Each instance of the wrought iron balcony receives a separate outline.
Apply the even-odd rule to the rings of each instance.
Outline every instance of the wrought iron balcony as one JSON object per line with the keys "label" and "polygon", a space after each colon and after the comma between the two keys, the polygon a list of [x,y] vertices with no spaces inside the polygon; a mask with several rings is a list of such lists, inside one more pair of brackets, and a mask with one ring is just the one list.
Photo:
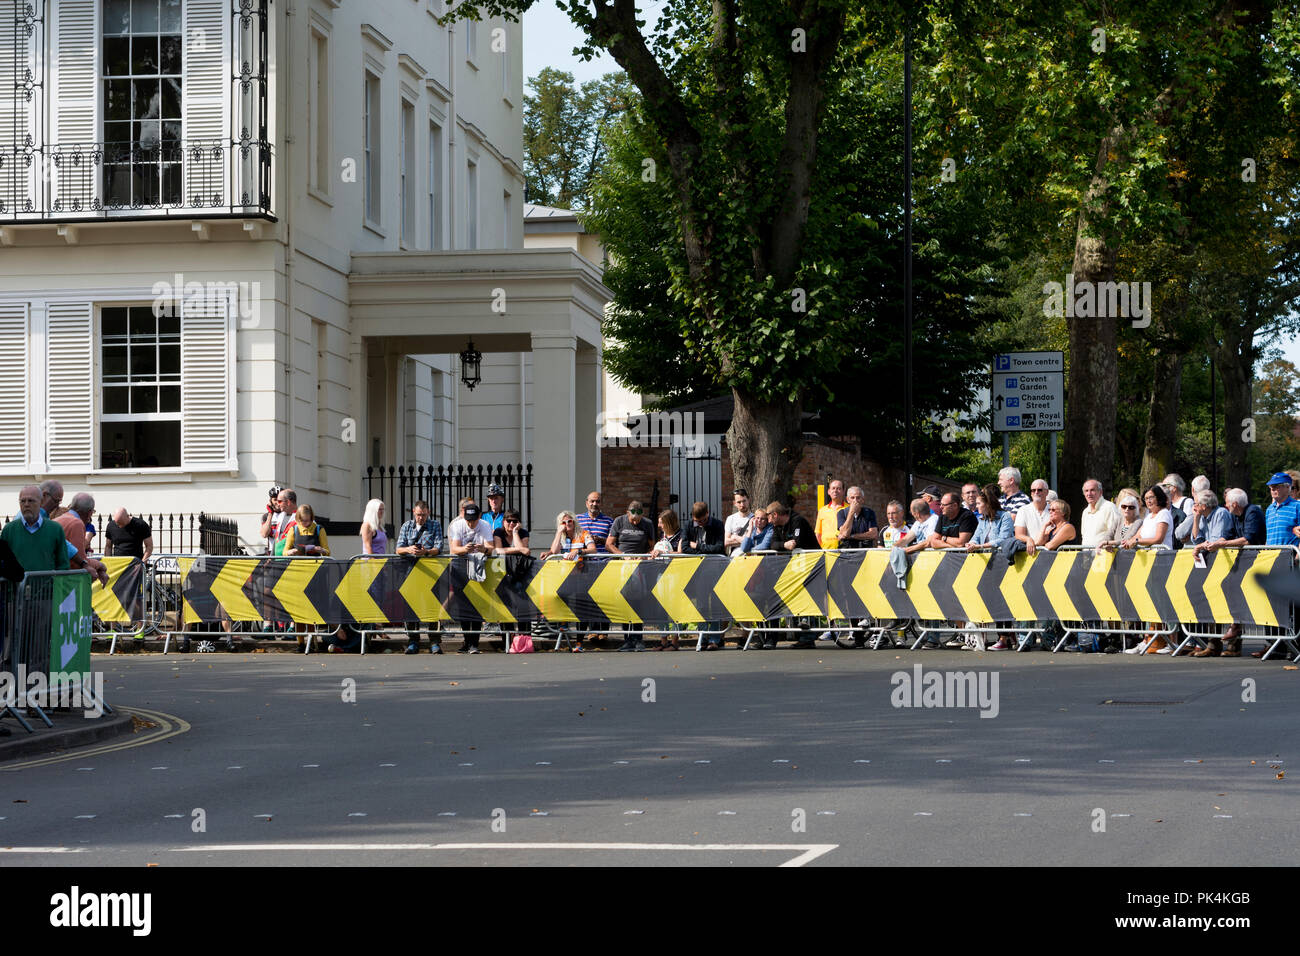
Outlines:
{"label": "wrought iron balcony", "polygon": [[32,141],[0,147],[0,222],[89,220],[120,218],[196,218],[215,215],[271,215],[271,145],[265,141],[245,137],[235,140],[181,140],[152,144],[109,142],[33,145]]}

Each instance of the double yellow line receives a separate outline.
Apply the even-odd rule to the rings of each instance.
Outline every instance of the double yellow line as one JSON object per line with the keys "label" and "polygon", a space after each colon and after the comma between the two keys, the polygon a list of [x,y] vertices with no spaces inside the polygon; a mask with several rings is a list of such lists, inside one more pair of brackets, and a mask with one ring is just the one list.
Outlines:
{"label": "double yellow line", "polygon": [[75,759],[79,760],[89,757],[119,751],[157,742],[189,731],[192,727],[187,721],[172,715],[136,708],[131,709],[119,708],[118,712],[141,718],[155,723],[157,727],[139,734],[133,733],[130,739],[123,740],[86,748],[77,748],[71,753],[0,765],[0,771],[9,771],[42,766]]}

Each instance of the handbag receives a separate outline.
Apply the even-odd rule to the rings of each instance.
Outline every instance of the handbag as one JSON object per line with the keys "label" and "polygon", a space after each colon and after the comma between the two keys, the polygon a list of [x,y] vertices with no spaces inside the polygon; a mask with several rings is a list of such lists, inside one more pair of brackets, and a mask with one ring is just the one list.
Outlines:
{"label": "handbag", "polygon": [[509,653],[521,654],[522,653],[534,653],[535,650],[533,645],[532,636],[525,634],[520,634],[513,637],[509,651]]}

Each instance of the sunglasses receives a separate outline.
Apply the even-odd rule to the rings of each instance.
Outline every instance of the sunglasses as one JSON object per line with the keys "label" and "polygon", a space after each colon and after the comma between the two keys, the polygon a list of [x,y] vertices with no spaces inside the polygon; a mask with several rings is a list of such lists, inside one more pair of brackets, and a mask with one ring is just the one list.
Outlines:
{"label": "sunglasses", "polygon": [[643,509],[630,509],[630,513],[634,515],[640,515],[643,513]]}
{"label": "sunglasses", "polygon": [[503,518],[503,523],[519,524],[519,519],[515,518]]}

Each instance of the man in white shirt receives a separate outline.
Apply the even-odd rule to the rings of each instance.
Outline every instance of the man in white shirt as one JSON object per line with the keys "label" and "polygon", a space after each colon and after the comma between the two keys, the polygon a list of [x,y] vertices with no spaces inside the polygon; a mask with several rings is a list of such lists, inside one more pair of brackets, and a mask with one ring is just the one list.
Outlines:
{"label": "man in white shirt", "polygon": [[1014,528],[1016,539],[1024,544],[1026,553],[1032,556],[1036,551],[1035,542],[1051,515],[1047,506],[1049,489],[1045,480],[1037,479],[1032,483],[1030,491],[1031,497],[1030,503],[1023,506],[1017,511]]}
{"label": "man in white shirt", "polygon": [[1082,490],[1088,504],[1081,514],[1081,541],[1084,548],[1095,548],[1103,543],[1114,539],[1121,520],[1118,508],[1111,502],[1104,498],[1102,485],[1097,479],[1088,479],[1084,484]]}
{"label": "man in white shirt", "polygon": [[[458,517],[449,524],[448,534],[451,555],[465,557],[465,577],[463,583],[457,574],[453,576],[453,586],[463,588],[471,580],[483,581],[483,563],[493,550],[493,530],[489,524],[480,518],[480,509],[472,499],[467,499],[462,510],[463,517]],[[459,623],[464,637],[462,647],[457,653],[472,654],[480,653],[478,646],[482,622],[469,619],[460,619]]]}
{"label": "man in white shirt", "polygon": [[726,519],[724,527],[724,544],[727,550],[727,554],[731,555],[740,544],[749,528],[754,513],[750,510],[749,498],[745,489],[736,489],[733,494],[733,503],[736,511]]}

